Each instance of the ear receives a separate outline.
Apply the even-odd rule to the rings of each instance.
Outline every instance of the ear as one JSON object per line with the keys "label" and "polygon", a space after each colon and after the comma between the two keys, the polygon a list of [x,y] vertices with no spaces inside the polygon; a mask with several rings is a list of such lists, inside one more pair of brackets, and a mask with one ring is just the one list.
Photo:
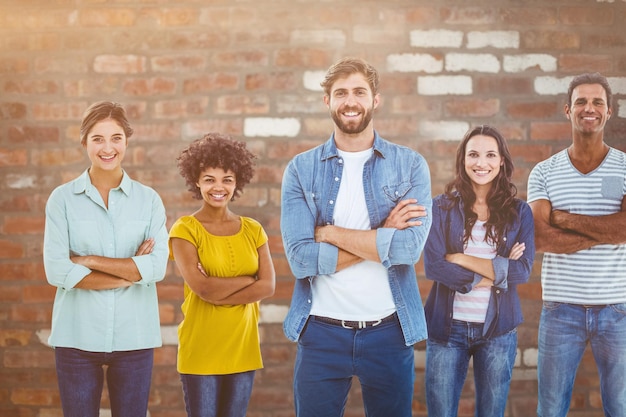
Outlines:
{"label": "ear", "polygon": [[570,120],[570,109],[568,104],[565,104],[564,107],[564,112],[567,119]]}
{"label": "ear", "polygon": [[328,95],[324,95],[323,98],[324,103],[328,109],[329,107],[330,109],[330,97]]}
{"label": "ear", "polygon": [[373,107],[375,110],[378,106],[380,102],[380,94],[376,94],[374,97],[373,102]]}

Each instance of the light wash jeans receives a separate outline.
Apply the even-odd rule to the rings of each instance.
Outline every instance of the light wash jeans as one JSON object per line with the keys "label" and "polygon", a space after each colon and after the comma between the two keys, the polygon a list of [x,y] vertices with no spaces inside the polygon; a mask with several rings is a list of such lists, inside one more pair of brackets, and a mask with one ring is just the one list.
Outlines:
{"label": "light wash jeans", "polygon": [[347,396],[350,389],[353,375],[358,377],[361,385],[365,414],[369,417],[411,417],[414,380],[414,346],[406,346],[400,325],[397,320],[364,329],[350,329],[309,319],[298,344],[294,375],[294,392],[297,417],[341,417],[344,413]]}
{"label": "light wash jeans", "polygon": [[71,348],[56,347],[55,353],[57,376],[64,417],[98,417],[103,387],[104,375],[104,366],[108,367],[106,373],[107,385],[111,406],[112,417],[141,417],[146,416],[147,412],[153,364],[153,349],[105,353],[101,352],[89,352]]}
{"label": "light wash jeans", "polygon": [[537,413],[539,417],[564,417],[568,414],[577,369],[587,345],[590,344],[599,374],[602,400],[605,416],[620,417],[626,416],[626,303],[603,306],[588,306],[551,302],[544,302],[540,320],[539,333],[538,378],[538,406]]}
{"label": "light wash jeans", "polygon": [[473,365],[476,395],[476,405],[475,416],[480,417],[498,417],[504,414],[517,349],[517,330],[487,340],[482,335],[483,323],[471,323],[453,320],[449,341],[444,343],[431,339],[427,340],[425,380],[428,415],[434,417],[453,417],[457,415],[461,392],[467,375],[470,359],[473,358]]}
{"label": "light wash jeans", "polygon": [[181,374],[185,404],[188,417],[245,417],[254,381],[255,371],[221,375],[203,375]]}

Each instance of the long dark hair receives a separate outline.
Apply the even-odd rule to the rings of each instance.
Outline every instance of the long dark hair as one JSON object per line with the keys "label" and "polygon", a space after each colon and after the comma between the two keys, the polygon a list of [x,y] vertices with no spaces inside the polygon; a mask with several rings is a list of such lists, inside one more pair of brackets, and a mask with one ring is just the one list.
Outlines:
{"label": "long dark hair", "polygon": [[494,180],[487,196],[487,203],[489,211],[489,217],[485,225],[486,229],[486,241],[491,244],[495,244],[498,249],[504,242],[503,238],[506,232],[506,227],[514,222],[518,214],[516,208],[515,197],[517,190],[511,179],[514,167],[511,155],[503,135],[494,127],[487,125],[482,125],[469,130],[465,135],[458,147],[456,155],[455,178],[445,186],[445,193],[452,202],[455,198],[454,189],[458,192],[464,204],[465,223],[464,228],[464,242],[467,243],[471,236],[471,232],[479,216],[473,210],[473,206],[476,200],[476,196],[470,179],[465,171],[465,157],[467,142],[476,135],[482,135],[493,137],[498,145],[498,150],[502,158],[503,164],[498,175]]}

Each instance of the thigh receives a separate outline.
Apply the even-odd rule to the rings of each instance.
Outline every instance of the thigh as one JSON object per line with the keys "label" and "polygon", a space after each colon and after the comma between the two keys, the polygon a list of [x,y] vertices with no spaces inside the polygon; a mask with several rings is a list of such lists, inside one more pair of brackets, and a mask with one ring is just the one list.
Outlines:
{"label": "thigh", "polygon": [[218,413],[220,393],[220,375],[204,375],[180,374],[181,379],[185,404],[188,417],[217,417]]}
{"label": "thigh", "polygon": [[624,376],[626,372],[626,304],[616,304],[605,307],[597,316],[597,330],[592,337],[591,344],[594,357],[597,364],[600,377],[603,407],[607,416],[621,416],[626,415],[626,380]]}
{"label": "thigh", "polygon": [[218,417],[245,417],[254,381],[255,371],[246,372],[224,375],[222,376],[221,393],[219,401],[219,406]]}
{"label": "thigh", "polygon": [[297,417],[339,416],[343,415],[344,410],[353,375],[352,366],[354,331],[309,319],[305,329],[298,342],[294,371],[294,398]]}
{"label": "thigh", "polygon": [[479,345],[474,352],[473,359],[474,378],[476,387],[476,416],[489,417],[504,416],[506,405],[517,349],[517,330],[486,340]]}
{"label": "thigh", "polygon": [[467,330],[461,324],[453,324],[449,340],[446,343],[432,339],[427,339],[425,377],[425,387],[428,412],[429,416],[440,417],[449,417],[457,415],[460,396],[468,370],[470,358]]}
{"label": "thigh", "polygon": [[361,384],[365,413],[369,417],[405,416],[410,417],[412,413],[412,404],[415,374],[414,363],[414,346],[406,346],[402,331],[398,321],[394,321],[372,328],[356,331],[355,348],[355,372]]}
{"label": "thigh", "polygon": [[132,351],[116,352],[108,354],[107,383],[111,405],[112,417],[141,417],[146,416],[147,412],[153,364],[154,349],[144,349]]}
{"label": "thigh", "polygon": [[103,354],[98,352],[88,352],[70,348],[64,348],[56,347],[55,352],[55,359],[59,390],[64,417],[98,417],[103,386]]}
{"label": "thigh", "polygon": [[540,319],[539,332],[538,371],[538,413],[539,417],[548,416],[565,416],[569,409],[574,381],[578,366],[586,348],[587,341],[586,316],[584,308],[562,303],[544,302]]}

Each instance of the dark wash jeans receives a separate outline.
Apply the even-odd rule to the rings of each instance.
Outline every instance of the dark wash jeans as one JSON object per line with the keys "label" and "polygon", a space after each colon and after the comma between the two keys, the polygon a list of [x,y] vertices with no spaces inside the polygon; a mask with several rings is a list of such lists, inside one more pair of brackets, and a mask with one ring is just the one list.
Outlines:
{"label": "dark wash jeans", "polygon": [[106,377],[111,406],[112,417],[146,417],[152,372],[154,349],[149,349],[106,353],[102,352],[88,352],[77,349],[56,347],[55,353],[57,376],[64,417],[98,417],[99,413],[105,372],[103,367],[107,366]]}

